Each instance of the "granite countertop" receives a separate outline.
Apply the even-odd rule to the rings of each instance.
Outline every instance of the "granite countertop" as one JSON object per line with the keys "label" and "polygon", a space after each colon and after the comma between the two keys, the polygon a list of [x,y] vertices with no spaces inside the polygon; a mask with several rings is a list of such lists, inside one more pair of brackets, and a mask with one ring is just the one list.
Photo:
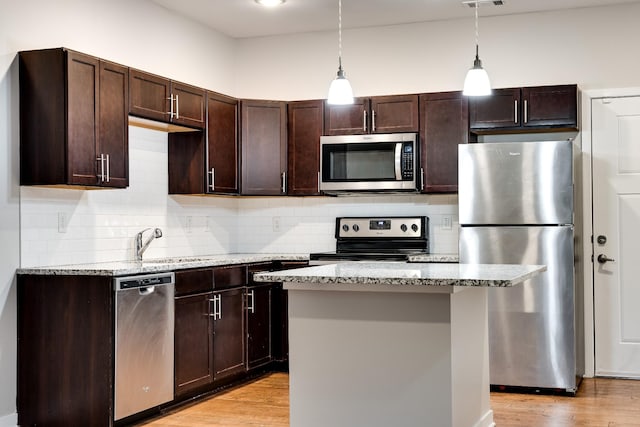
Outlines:
{"label": "granite countertop", "polygon": [[[254,281],[283,282],[289,283],[289,289],[305,289],[294,285],[313,284],[315,289],[322,289],[323,285],[356,285],[421,286],[454,286],[499,287],[513,286],[546,270],[546,266],[542,265],[471,264],[382,262],[371,263],[365,262],[351,262],[345,263],[316,266],[276,272],[261,273],[254,275]],[[336,289],[336,286],[327,286],[327,288]]]}
{"label": "granite countertop", "polygon": [[101,263],[81,264],[20,268],[15,272],[19,274],[50,275],[84,275],[107,276],[119,276],[160,272],[173,271],[185,269],[229,265],[277,261],[308,261],[308,254],[223,254],[219,255],[177,257],[171,257],[155,259],[147,259],[141,262],[135,261],[107,262]]}

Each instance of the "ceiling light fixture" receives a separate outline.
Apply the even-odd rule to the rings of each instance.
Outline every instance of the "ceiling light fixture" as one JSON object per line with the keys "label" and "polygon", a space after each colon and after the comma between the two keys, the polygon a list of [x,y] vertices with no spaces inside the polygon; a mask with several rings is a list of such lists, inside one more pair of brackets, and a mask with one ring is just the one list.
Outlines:
{"label": "ceiling light fixture", "polygon": [[268,7],[274,7],[282,4],[285,3],[286,0],[255,0],[255,2],[261,5]]}
{"label": "ceiling light fixture", "polygon": [[328,104],[345,105],[354,103],[352,87],[347,79],[341,63],[342,45],[342,0],[339,0],[338,23],[338,35],[339,65],[336,78],[331,83],[329,90],[327,101]]}
{"label": "ceiling light fixture", "polygon": [[479,50],[478,11],[480,0],[476,1],[469,1],[464,3],[474,7],[475,13],[475,36],[476,54],[473,66],[467,73],[464,83],[463,95],[470,96],[483,96],[491,94],[491,87],[489,77],[485,69],[483,69],[481,61],[479,57]]}

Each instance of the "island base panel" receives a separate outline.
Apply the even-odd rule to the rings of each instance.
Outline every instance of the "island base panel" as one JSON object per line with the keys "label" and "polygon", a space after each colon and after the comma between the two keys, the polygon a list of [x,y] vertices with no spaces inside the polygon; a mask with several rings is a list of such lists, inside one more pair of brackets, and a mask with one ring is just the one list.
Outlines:
{"label": "island base panel", "polygon": [[468,288],[459,292],[447,293],[401,293],[289,290],[290,398],[290,421],[292,427],[338,426],[427,426],[488,427],[494,425],[489,399],[487,312],[487,294],[485,288]]}

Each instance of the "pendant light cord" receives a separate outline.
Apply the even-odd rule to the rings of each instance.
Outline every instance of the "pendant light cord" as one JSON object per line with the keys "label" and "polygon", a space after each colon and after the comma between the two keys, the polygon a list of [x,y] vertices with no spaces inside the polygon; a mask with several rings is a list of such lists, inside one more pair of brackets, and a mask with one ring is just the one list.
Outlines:
{"label": "pendant light cord", "polygon": [[475,4],[475,37],[476,47],[479,43],[479,35],[478,16],[478,7],[479,5],[477,1]]}
{"label": "pendant light cord", "polygon": [[339,0],[339,11],[338,15],[339,37],[339,41],[338,45],[339,49],[339,68],[341,71],[342,67],[341,63],[342,45],[342,0]]}

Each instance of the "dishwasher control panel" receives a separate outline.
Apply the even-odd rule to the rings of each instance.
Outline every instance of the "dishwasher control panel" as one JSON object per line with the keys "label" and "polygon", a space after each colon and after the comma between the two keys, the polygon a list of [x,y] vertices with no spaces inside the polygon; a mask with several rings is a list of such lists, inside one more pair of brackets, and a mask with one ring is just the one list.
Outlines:
{"label": "dishwasher control panel", "polygon": [[150,274],[115,278],[114,283],[115,291],[133,288],[137,288],[151,286],[156,286],[173,284],[175,281],[175,277],[173,272],[166,273]]}

